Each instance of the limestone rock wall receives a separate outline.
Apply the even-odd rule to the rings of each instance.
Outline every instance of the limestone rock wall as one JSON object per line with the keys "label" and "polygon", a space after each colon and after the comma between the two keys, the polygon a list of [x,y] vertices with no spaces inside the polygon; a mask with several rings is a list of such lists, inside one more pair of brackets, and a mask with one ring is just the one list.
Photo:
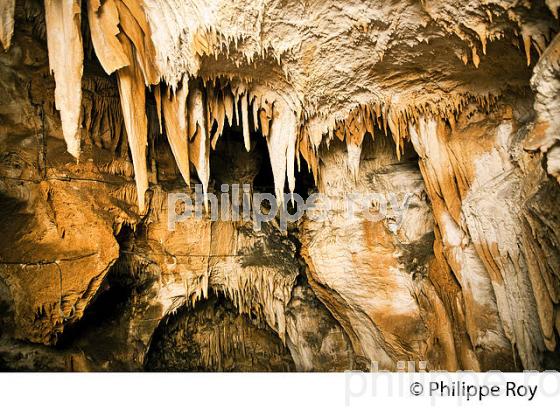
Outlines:
{"label": "limestone rock wall", "polygon": [[[360,160],[359,171],[354,180],[347,154],[342,147],[331,146],[322,159],[319,186],[336,209],[331,209],[325,221],[316,221],[317,215],[310,213],[302,226],[303,253],[310,268],[310,283],[320,297],[346,329],[357,353],[376,363],[381,368],[397,369],[397,362],[406,360],[423,361],[430,358],[430,368],[458,368],[449,317],[428,276],[428,270],[433,254],[433,219],[424,188],[422,177],[414,159],[403,157],[399,162],[388,139],[379,138],[364,144],[364,154]],[[391,199],[390,205],[375,198],[363,197],[370,192]],[[387,207],[387,217],[380,217],[380,207]],[[355,206],[350,215],[346,207]],[[408,212],[400,213],[406,206]]]}
{"label": "limestone rock wall", "polygon": [[[528,122],[526,104],[516,101],[514,111],[508,106],[491,115],[473,114],[460,120],[453,131],[433,121],[422,121],[412,141],[421,158],[421,167],[433,205],[435,219],[441,233],[443,252],[451,268],[464,288],[466,314],[470,338],[474,346],[491,355],[501,350],[491,345],[503,345],[505,354],[504,335],[525,368],[538,367],[545,349],[554,351],[556,344],[554,325],[557,275],[552,261],[557,259],[555,247],[556,235],[549,231],[557,223],[546,214],[534,210],[536,198],[541,198],[540,206],[546,208],[556,200],[558,186],[548,179],[541,165],[542,155],[526,153],[521,147],[533,124]],[[501,323],[501,326],[491,329],[479,329],[480,323]],[[494,320],[480,321],[475,311],[494,316]],[[552,264],[538,262],[538,255],[545,255]],[[549,199],[542,198],[542,190],[548,193]]]}

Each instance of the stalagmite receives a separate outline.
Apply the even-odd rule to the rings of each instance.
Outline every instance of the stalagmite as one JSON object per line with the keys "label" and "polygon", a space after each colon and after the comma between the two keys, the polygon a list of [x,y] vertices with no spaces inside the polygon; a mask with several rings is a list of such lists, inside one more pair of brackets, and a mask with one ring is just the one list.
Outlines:
{"label": "stalagmite", "polygon": [[200,84],[194,83],[189,93],[187,106],[189,127],[188,132],[190,143],[189,148],[190,156],[190,160],[194,165],[197,171],[198,176],[203,186],[203,190],[205,198],[205,206],[207,206],[206,199],[210,175],[210,142],[208,137],[205,110],[205,104],[203,95]]}
{"label": "stalagmite", "polygon": [[130,64],[130,61],[117,37],[120,32],[119,25],[119,14],[114,0],[105,0],[102,5],[100,0],[87,0],[88,19],[92,41],[96,55],[105,71],[110,74],[119,69]]}
{"label": "stalagmite", "polygon": [[[118,86],[125,127],[127,132],[128,140],[133,163],[137,192],[139,212],[142,214],[146,211],[145,202],[145,193],[148,188],[148,179],[146,159],[147,133],[147,120],[145,108],[145,87],[142,72],[135,61],[131,60],[130,66],[124,67],[117,71]],[[126,36],[120,35],[119,37],[127,54],[131,57],[133,52],[132,46]]]}
{"label": "stalagmite", "polygon": [[171,149],[179,169],[187,186],[190,186],[189,153],[189,146],[187,136],[186,111],[186,102],[188,91],[188,83],[184,83],[180,89],[173,95],[168,95],[162,99],[162,105],[166,132]]}
{"label": "stalagmite", "polygon": [[54,74],[56,84],[55,95],[56,108],[60,113],[63,133],[67,146],[67,151],[77,159],[80,154],[80,121],[82,90],[81,83],[83,68],[83,49],[81,33],[80,0],[45,0],[45,14],[50,71]]}
{"label": "stalagmite", "polygon": [[6,51],[10,46],[14,28],[14,20],[15,0],[3,0],[0,4],[0,42]]}

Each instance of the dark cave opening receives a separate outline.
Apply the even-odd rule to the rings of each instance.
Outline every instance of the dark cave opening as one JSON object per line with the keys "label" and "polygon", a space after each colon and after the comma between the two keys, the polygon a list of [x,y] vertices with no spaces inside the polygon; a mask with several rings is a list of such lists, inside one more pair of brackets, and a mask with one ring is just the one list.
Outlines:
{"label": "dark cave opening", "polygon": [[[131,274],[123,274],[121,264],[128,246],[139,235],[128,225],[124,224],[116,236],[121,252],[118,259],[109,270],[92,301],[86,308],[80,321],[66,326],[63,333],[57,339],[56,348],[63,349],[71,347],[77,342],[86,341],[90,338],[95,338],[97,334],[103,333],[103,328],[112,323],[119,321],[129,304],[134,288],[139,285],[134,281]],[[105,347],[110,350],[110,346]]]}
{"label": "dark cave opening", "polygon": [[[110,324],[119,320],[126,308],[129,302],[132,291],[130,287],[125,286],[117,280],[115,275],[110,271],[100,286],[97,294],[92,302],[86,309],[82,318],[77,322],[66,326],[63,333],[59,336],[56,344],[56,348],[61,350],[74,347],[78,344],[94,342],[95,343],[96,337],[104,332],[104,328],[109,327]],[[100,342],[96,347],[109,351],[113,348]]]}
{"label": "dark cave opening", "polygon": [[[251,131],[251,150],[247,153],[243,141],[242,129],[240,125],[226,125],[222,133],[210,155],[210,164],[212,187],[217,194],[223,184],[238,184],[242,187],[244,183],[250,185],[252,194],[258,193],[274,195],[275,191],[273,172],[266,138],[258,131]],[[305,201],[312,192],[316,190],[314,178],[304,159],[300,157],[295,169],[295,185],[294,194],[298,195]],[[288,212],[294,214],[297,203],[293,204],[289,201],[285,205]],[[264,208],[266,214],[272,206],[266,198],[261,204]],[[289,194],[288,181],[286,179],[283,191],[285,195]],[[232,187],[227,187],[229,193]]]}
{"label": "dark cave opening", "polygon": [[[215,183],[215,189],[219,190],[220,183],[251,183],[254,192],[265,193],[274,193],[274,180],[266,138],[258,131],[251,131],[251,149],[248,153],[243,144],[242,128],[238,125],[226,125],[222,136],[218,139],[215,149],[211,151],[210,159],[211,175]],[[309,192],[315,188],[313,176],[304,159],[300,157],[300,166],[296,168],[295,179],[296,183],[294,193],[298,194],[304,199],[308,198]],[[286,181],[284,188],[285,193],[289,192]]]}
{"label": "dark cave opening", "polygon": [[240,314],[232,302],[222,295],[211,291],[208,298],[200,302],[193,308],[184,306],[161,321],[154,333],[144,364],[144,369],[148,371],[224,371],[228,372],[257,371],[285,371],[294,370],[294,362],[287,348],[269,326],[262,322],[245,314]]}

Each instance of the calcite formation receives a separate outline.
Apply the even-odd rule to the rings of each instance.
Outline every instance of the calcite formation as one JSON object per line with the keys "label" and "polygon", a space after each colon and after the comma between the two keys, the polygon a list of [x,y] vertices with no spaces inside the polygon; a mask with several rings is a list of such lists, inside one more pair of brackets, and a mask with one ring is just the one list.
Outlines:
{"label": "calcite formation", "polygon": [[[0,368],[46,370],[340,371],[350,369],[400,369],[412,362],[427,370],[540,370],[560,368],[560,216],[557,206],[560,196],[560,78],[559,1],[475,0],[462,4],[446,0],[357,1],[89,0],[3,0],[0,6],[0,222],[4,239],[0,248]],[[236,184],[247,187],[243,194],[269,194],[269,203],[243,202],[243,217],[232,218],[225,198]],[[254,211],[300,211],[298,198],[318,200],[288,225],[272,216],[257,227]],[[168,220],[184,213],[186,204],[168,200],[177,192],[200,205],[201,218],[191,214],[170,227]]]}

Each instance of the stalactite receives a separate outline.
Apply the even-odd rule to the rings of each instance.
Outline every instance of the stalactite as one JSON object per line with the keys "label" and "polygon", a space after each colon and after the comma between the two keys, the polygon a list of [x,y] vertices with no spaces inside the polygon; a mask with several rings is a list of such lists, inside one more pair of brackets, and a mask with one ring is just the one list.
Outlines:
{"label": "stalactite", "polygon": [[[158,116],[159,133],[161,134],[163,133],[162,124],[163,126],[162,115],[162,103],[161,88],[161,84],[159,84],[155,86],[153,91],[156,104],[157,118]],[[186,109],[185,111],[185,116],[186,114]]]}
{"label": "stalactite", "polygon": [[[495,308],[487,304],[489,311],[495,310],[497,319],[481,326],[500,326],[499,332],[504,334],[518,353],[524,367],[537,369],[542,349],[554,350],[556,343],[553,330],[553,304],[541,274],[541,269],[546,272],[546,267],[533,262],[535,246],[531,237],[527,238],[519,227],[519,222],[491,214],[500,207],[505,215],[521,213],[510,198],[520,198],[519,192],[508,192],[508,198],[500,205],[501,195],[491,198],[493,188],[480,187],[477,178],[489,178],[484,182],[497,180],[495,174],[502,175],[501,170],[484,170],[473,175],[465,168],[469,166],[457,153],[457,145],[449,143],[448,131],[441,121],[421,117],[416,127],[410,126],[412,143],[420,158],[420,166],[432,204],[435,220],[442,234],[443,250],[451,268],[461,284],[465,300],[469,300],[469,305],[476,305],[472,296],[486,288],[492,289],[492,296],[495,300]],[[477,191],[480,196],[490,196],[490,201],[499,203],[485,209],[485,198],[473,203],[472,199]],[[509,182],[501,180],[497,192],[507,192]],[[474,324],[469,333],[477,333],[478,324]],[[465,257],[475,250],[477,258]],[[497,219],[495,223],[487,223],[488,217]],[[467,307],[467,316],[472,315],[472,307]],[[468,282],[473,282],[478,285],[473,288]],[[524,251],[519,251],[522,242]],[[518,184],[509,185],[517,189]]]}
{"label": "stalactite", "polygon": [[193,82],[193,86],[189,93],[187,110],[189,123],[188,132],[190,143],[189,148],[191,161],[195,166],[199,178],[202,183],[205,197],[205,206],[207,206],[206,198],[210,176],[210,141],[209,141],[206,121],[204,97],[201,87],[197,82]]}
{"label": "stalactite", "polygon": [[477,52],[477,48],[476,47],[472,47],[472,55],[473,63],[476,68],[478,68],[480,63],[480,58]]}
{"label": "stalactite", "polygon": [[234,125],[237,126],[241,126],[242,128],[242,124],[240,104],[241,94],[240,96],[239,91],[238,87],[235,91],[234,96]]}
{"label": "stalactite", "polygon": [[232,93],[231,93],[228,88],[227,90],[223,90],[224,92],[224,105],[225,117],[228,121],[228,125],[232,126],[234,125],[233,119],[234,113],[234,99]]}
{"label": "stalactite", "polygon": [[14,22],[15,0],[3,0],[0,4],[0,42],[6,51],[10,46],[13,33],[14,29]]}
{"label": "stalactite", "polygon": [[248,94],[244,94],[239,98],[241,99],[242,125],[244,141],[244,145],[247,152],[249,152],[251,148],[249,123],[248,98]]}
{"label": "stalactite", "polygon": [[97,57],[105,71],[110,74],[117,70],[130,64],[130,61],[117,37],[120,32],[119,25],[119,13],[114,0],[105,0],[102,5],[100,0],[91,0],[87,2],[88,18],[92,41],[95,51]]}
{"label": "stalactite", "polygon": [[[256,86],[227,74],[223,82],[208,76],[196,87],[197,91],[189,99],[189,124],[182,128],[180,124],[166,125],[171,147],[185,181],[189,181],[188,163],[190,158],[207,192],[209,180],[209,149],[215,147],[227,121],[230,126],[241,125],[246,150],[250,150],[251,120],[255,131],[259,129],[268,142],[277,193],[281,198],[286,175],[290,192],[295,188],[295,163],[301,153],[316,178],[317,174],[317,154],[319,145],[325,138],[328,144],[333,135],[347,144],[349,165],[354,176],[358,174],[361,141],[366,133],[374,134],[375,124],[393,137],[398,158],[408,135],[409,121],[417,118],[421,112],[444,118],[453,125],[456,117],[469,100],[474,99],[479,105],[488,107],[493,102],[492,97],[466,95],[454,96],[436,103],[425,103],[418,106],[400,104],[396,106],[391,98],[382,97],[367,104],[362,104],[351,110],[345,119],[323,115],[314,115],[313,111],[308,111],[300,118],[277,98],[266,99],[265,95],[271,91],[266,87]],[[88,15],[94,48],[103,67],[109,73],[134,63],[141,73],[146,86],[159,83],[159,73],[155,63],[155,50],[151,35],[151,30],[144,12],[144,2],[133,0],[93,0],[88,3]],[[201,55],[211,54],[219,35],[211,29],[197,31],[196,44]],[[153,89],[161,133],[162,129],[161,113],[180,110],[179,101],[175,101],[182,90],[162,104],[159,86]],[[476,29],[485,52],[487,41],[496,35],[487,35],[485,26]],[[185,131],[190,142],[190,149],[178,148],[178,142]],[[133,52],[125,52],[122,42],[123,34],[130,41]],[[298,106],[300,100],[296,96],[287,94],[286,98],[291,101],[289,106]],[[472,45],[473,61],[476,67],[480,62],[476,47]],[[91,117],[87,123],[91,127]]]}
{"label": "stalactite", "polygon": [[531,35],[529,34],[525,34],[525,32],[522,36],[526,57],[527,62],[527,66],[530,66],[531,60]]}
{"label": "stalactite", "polygon": [[215,102],[214,107],[215,111],[214,116],[217,123],[217,127],[216,132],[212,140],[212,148],[215,149],[218,138],[220,137],[223,131],[225,123],[226,115],[223,96],[222,92],[215,92]]}
{"label": "stalactite", "polygon": [[205,81],[206,101],[206,120],[208,131],[209,136],[212,146],[212,141],[214,134],[212,133],[214,124],[217,120],[215,117],[215,113],[217,112],[215,92],[216,88],[214,82],[206,83]]}
{"label": "stalactite", "polygon": [[358,180],[359,167],[360,163],[361,149],[361,145],[357,145],[347,139],[347,157],[348,165],[352,174],[354,181]]}
{"label": "stalactite", "polygon": [[389,113],[387,120],[388,125],[390,132],[391,130],[391,135],[395,143],[396,149],[397,157],[400,161],[400,152],[399,148],[400,142],[400,131],[398,125],[398,123],[395,117],[394,112],[392,109]]}
{"label": "stalactite", "polygon": [[119,15],[120,26],[123,30],[134,46],[134,56],[143,76],[146,86],[158,83],[160,78],[158,70],[155,64],[155,59],[156,51],[151,36],[151,31],[146,17],[142,8],[137,0],[117,0],[116,3]]}
{"label": "stalactite", "polygon": [[251,103],[252,109],[252,115],[253,123],[255,131],[259,131],[259,123],[258,112],[259,108],[257,104],[256,99],[254,95],[251,95],[250,100],[253,102]]}
{"label": "stalactite", "polygon": [[292,196],[295,189],[295,169],[296,155],[297,133],[297,119],[295,119],[292,124],[289,125],[287,132],[287,143],[288,145],[286,155],[286,170],[288,181],[288,188]]}
{"label": "stalactite", "polygon": [[[142,214],[146,211],[145,204],[145,193],[148,188],[148,178],[146,160],[147,132],[147,119],[145,105],[145,87],[141,70],[136,62],[131,59],[131,64],[118,70],[117,73],[118,85],[124,121],[133,162],[137,192],[139,212]],[[121,34],[119,38],[128,56],[133,56],[132,46],[127,37]]]}
{"label": "stalactite", "polygon": [[318,166],[317,157],[316,153],[314,149],[310,147],[311,138],[310,138],[307,130],[307,126],[302,127],[302,132],[300,133],[298,145],[299,149],[299,153],[304,159],[308,165],[308,170],[311,171],[314,178],[316,186],[318,182]]}
{"label": "stalactite", "polygon": [[162,106],[166,133],[173,154],[180,172],[187,186],[190,186],[190,181],[189,146],[187,136],[186,111],[186,103],[188,92],[188,83],[185,81],[173,96],[168,90],[168,95],[162,99]]}
{"label": "stalactite", "polygon": [[328,133],[328,127],[326,123],[321,119],[317,117],[313,117],[307,122],[308,138],[309,138],[314,151],[317,151],[322,140],[324,135]]}
{"label": "stalactite", "polygon": [[264,109],[260,109],[259,112],[259,119],[261,127],[262,133],[265,138],[268,137],[270,130],[269,126],[270,124],[270,118],[267,113],[268,112]]}
{"label": "stalactite", "polygon": [[80,115],[82,94],[81,83],[83,68],[83,50],[80,17],[80,0],[45,0],[45,13],[50,71],[54,74],[56,84],[55,93],[55,100],[56,108],[60,113],[63,133],[67,146],[67,151],[77,159],[80,154]]}
{"label": "stalactite", "polygon": [[297,137],[297,120],[296,115],[292,109],[283,101],[277,100],[274,105],[273,110],[273,117],[270,129],[270,134],[267,141],[271,165],[273,173],[276,199],[279,205],[282,203],[286,174],[288,171],[288,179],[290,186],[290,191],[293,192],[295,182],[294,181],[295,146]]}

